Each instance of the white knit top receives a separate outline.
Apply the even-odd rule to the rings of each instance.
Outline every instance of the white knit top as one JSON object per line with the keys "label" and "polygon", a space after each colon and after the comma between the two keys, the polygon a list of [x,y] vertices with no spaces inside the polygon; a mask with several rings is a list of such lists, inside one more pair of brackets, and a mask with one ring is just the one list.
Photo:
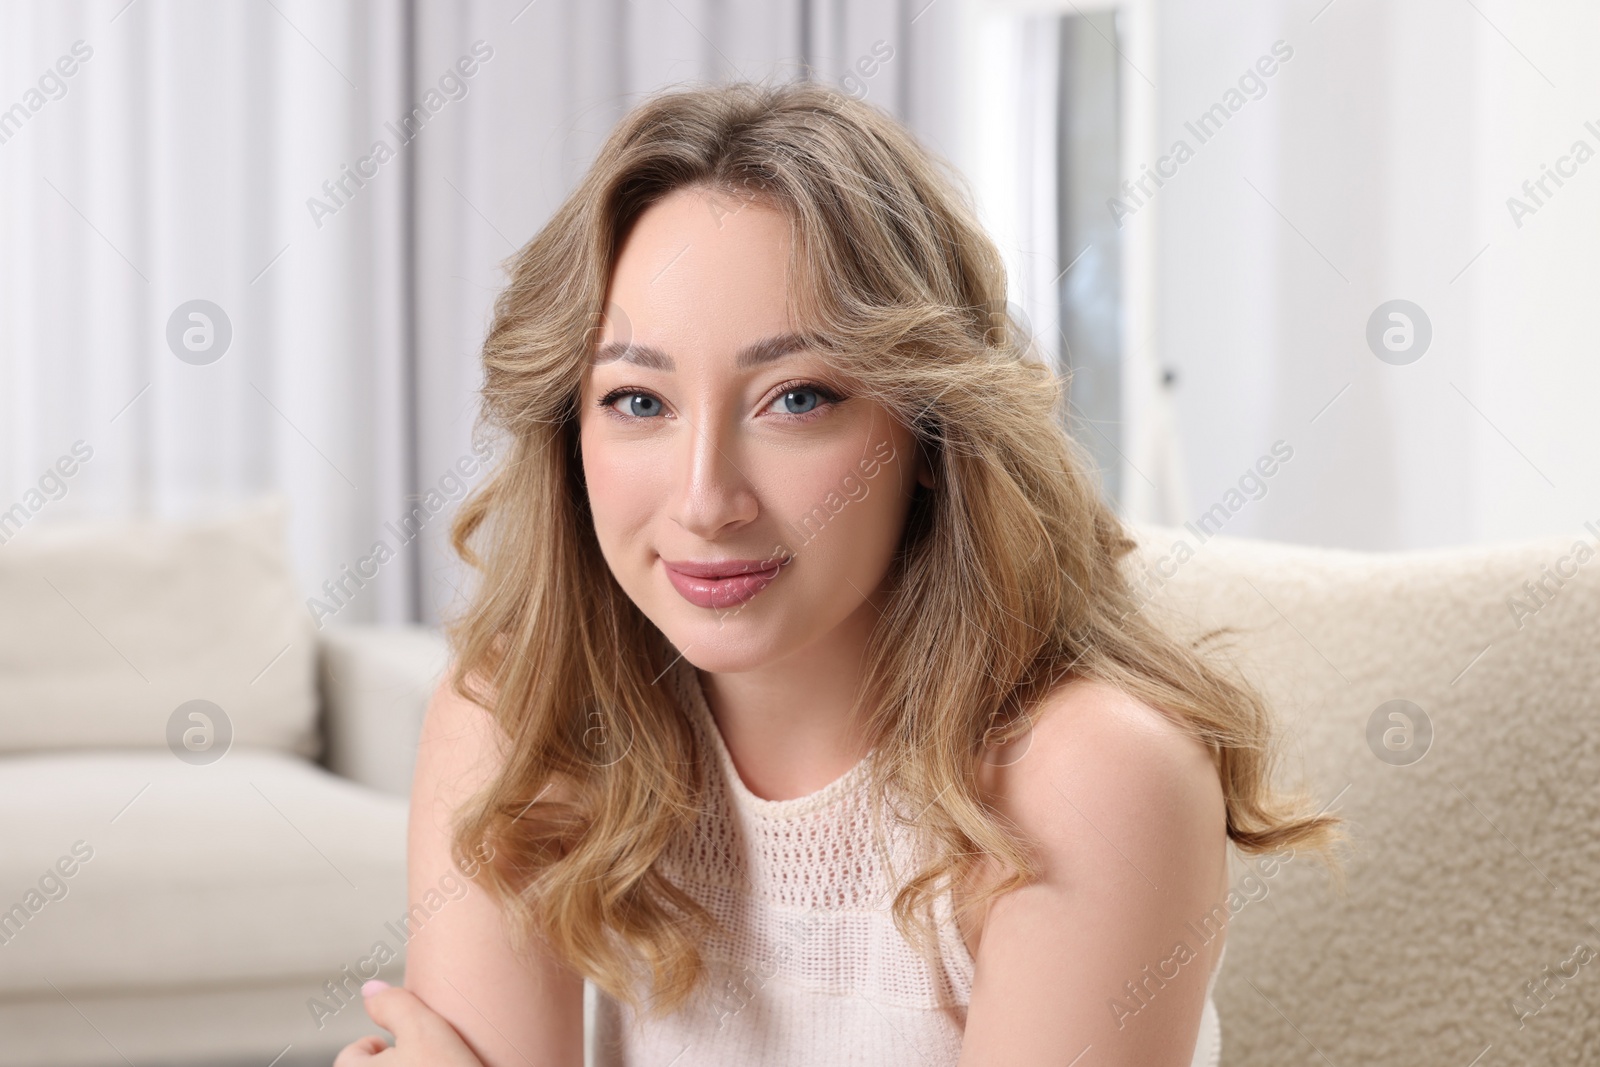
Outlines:
{"label": "white knit top", "polygon": [[[592,1067],[778,1067],[825,1064],[834,1067],[951,1067],[958,1059],[975,968],[945,895],[937,908],[940,960],[932,965],[899,934],[891,916],[892,887],[916,869],[919,844],[912,830],[893,819],[881,819],[888,857],[874,843],[867,802],[871,755],[824,788],[800,798],[775,801],[757,797],[741,781],[690,664],[668,672],[709,759],[708,800],[691,840],[668,850],[659,861],[662,872],[705,907],[721,927],[700,947],[711,974],[687,1005],[663,1019],[653,1019],[592,988]],[[1210,991],[1217,977],[1212,971],[1193,1067],[1216,1067],[1221,1031]]]}

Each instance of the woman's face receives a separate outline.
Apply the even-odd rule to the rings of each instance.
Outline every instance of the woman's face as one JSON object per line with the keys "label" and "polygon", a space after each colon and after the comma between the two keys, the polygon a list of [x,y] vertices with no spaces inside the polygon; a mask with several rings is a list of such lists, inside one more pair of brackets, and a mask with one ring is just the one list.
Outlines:
{"label": "woman's face", "polygon": [[622,589],[693,665],[712,672],[750,671],[801,651],[849,622],[865,633],[878,609],[866,600],[880,588],[898,548],[920,469],[914,436],[875,401],[858,395],[814,353],[785,342],[795,327],[786,311],[790,225],[786,215],[765,204],[695,188],[671,193],[640,216],[622,248],[611,279],[605,322],[580,392],[579,422],[583,469],[600,549]]}

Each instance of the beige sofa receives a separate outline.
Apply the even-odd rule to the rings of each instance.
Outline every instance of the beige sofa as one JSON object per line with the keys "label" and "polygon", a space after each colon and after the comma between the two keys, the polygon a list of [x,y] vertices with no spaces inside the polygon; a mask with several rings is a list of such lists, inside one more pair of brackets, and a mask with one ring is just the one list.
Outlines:
{"label": "beige sofa", "polygon": [[[338,1045],[372,1029],[354,999],[355,973],[377,964],[376,943],[403,949],[405,795],[421,713],[445,657],[438,637],[424,630],[314,629],[284,562],[282,504],[269,502],[205,524],[29,529],[0,550],[0,910],[40,905],[0,931],[0,1065],[14,1065],[327,1064]],[[1285,769],[1351,822],[1348,896],[1339,897],[1315,863],[1298,856],[1272,867],[1237,865],[1227,959],[1216,987],[1227,1066],[1600,1063],[1600,959],[1579,963],[1575,947],[1600,948],[1600,558],[1591,560],[1596,531],[1487,548],[1372,555],[1197,535],[1193,530],[1143,527],[1133,567],[1151,597],[1145,607],[1191,635],[1224,624],[1237,628],[1229,655],[1268,692],[1287,728]],[[197,698],[223,708],[233,732],[225,757],[205,763],[206,724],[173,713]]]}
{"label": "beige sofa", "polygon": [[1567,535],[1489,547],[1372,555],[1200,535],[1190,528],[1141,528],[1135,564],[1156,611],[1193,636],[1220,624],[1238,628],[1231,655],[1267,691],[1287,727],[1286,771],[1349,821],[1354,847],[1347,859],[1348,895],[1341,896],[1314,862],[1297,855],[1265,876],[1239,865],[1234,886],[1246,889],[1230,924],[1227,956],[1216,990],[1226,1067],[1280,1067],[1286,1063],[1386,1067],[1600,1063],[1600,955],[1600,933],[1600,528],[1599,522]]}
{"label": "beige sofa", "polygon": [[[209,522],[32,525],[0,548],[0,856],[0,1066],[207,1064],[328,1064],[339,1046],[373,1028],[359,1005],[358,982],[387,958],[377,943],[404,951],[406,794],[422,710],[446,659],[440,638],[422,629],[315,628],[285,563],[283,501],[265,500]],[[404,966],[396,957],[380,973],[396,981]]]}

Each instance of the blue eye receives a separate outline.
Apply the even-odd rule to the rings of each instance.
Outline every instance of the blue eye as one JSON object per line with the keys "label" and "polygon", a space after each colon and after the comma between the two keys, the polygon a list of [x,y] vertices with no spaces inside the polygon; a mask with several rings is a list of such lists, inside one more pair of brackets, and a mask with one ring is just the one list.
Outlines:
{"label": "blue eye", "polygon": [[622,413],[636,417],[652,417],[661,413],[662,407],[660,400],[648,393],[634,392],[622,392],[609,395],[601,402],[607,406],[615,408]]}
{"label": "blue eye", "polygon": [[814,409],[821,400],[817,390],[810,388],[797,388],[786,392],[774,401],[774,404],[783,405],[783,413],[790,414],[804,414]]}

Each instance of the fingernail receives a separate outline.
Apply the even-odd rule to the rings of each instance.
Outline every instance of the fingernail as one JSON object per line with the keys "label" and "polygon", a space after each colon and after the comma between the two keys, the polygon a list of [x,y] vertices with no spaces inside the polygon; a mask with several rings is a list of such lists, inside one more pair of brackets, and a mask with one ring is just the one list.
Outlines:
{"label": "fingernail", "polygon": [[380,979],[372,979],[367,981],[362,985],[361,990],[364,997],[370,996],[387,989],[390,988],[390,984]]}

